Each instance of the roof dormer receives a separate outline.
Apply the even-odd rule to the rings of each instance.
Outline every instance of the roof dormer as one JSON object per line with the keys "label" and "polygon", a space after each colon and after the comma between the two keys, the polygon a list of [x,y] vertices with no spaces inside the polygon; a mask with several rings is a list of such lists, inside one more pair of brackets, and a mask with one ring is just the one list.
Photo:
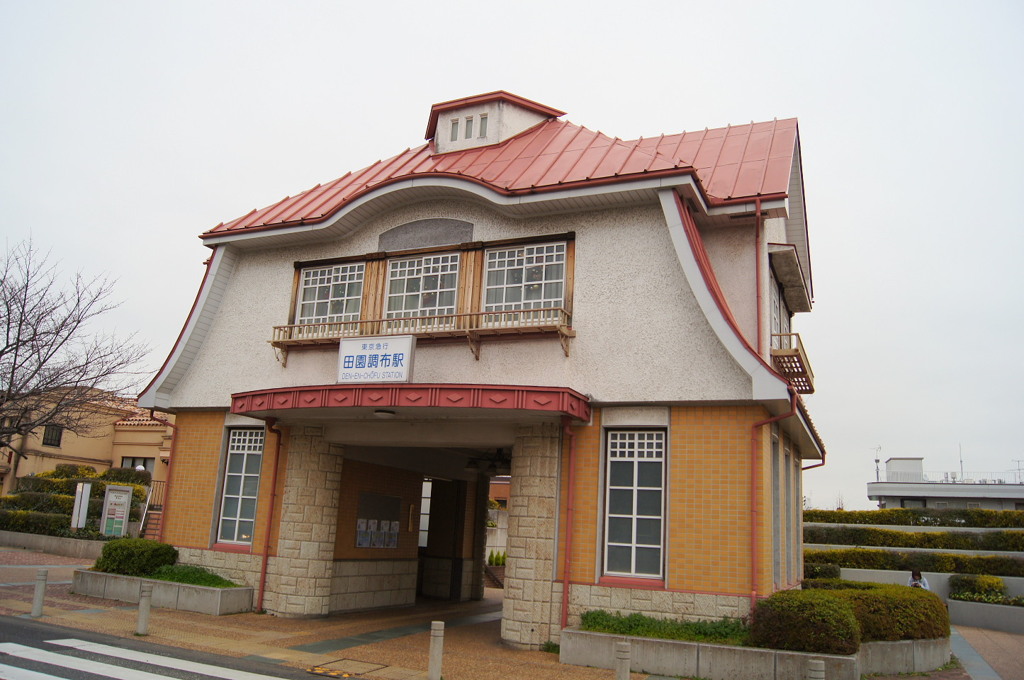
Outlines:
{"label": "roof dormer", "polygon": [[564,112],[504,91],[494,92],[439,103],[432,106],[425,138],[434,141],[435,153],[444,153],[497,144],[516,135],[545,120],[562,116]]}

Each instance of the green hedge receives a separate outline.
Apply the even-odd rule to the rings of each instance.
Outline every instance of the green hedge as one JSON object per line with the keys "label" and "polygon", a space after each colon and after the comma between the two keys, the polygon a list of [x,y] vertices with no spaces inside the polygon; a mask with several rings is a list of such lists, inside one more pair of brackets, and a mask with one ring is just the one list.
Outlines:
{"label": "green hedge", "polygon": [[56,478],[37,475],[18,479],[18,493],[32,492],[50,494],[75,496],[78,482],[87,482],[92,483],[90,497],[103,499],[105,494],[106,486],[110,484],[131,486],[133,490],[133,504],[145,502],[147,490],[144,485],[109,481],[102,477],[94,477]]}
{"label": "green hedge", "polygon": [[804,579],[839,579],[841,575],[841,569],[839,565],[833,564],[808,562],[804,562]]}
{"label": "green hedge", "polygon": [[[62,514],[69,516],[73,513],[75,496],[60,494],[48,494],[37,492],[25,492],[13,495],[0,496],[0,509],[19,510],[27,510],[44,513]],[[89,516],[98,516],[102,511],[103,500],[99,498],[89,498]]]}
{"label": "green hedge", "polygon": [[750,644],[760,647],[815,653],[848,655],[856,653],[860,647],[861,633],[851,602],[822,590],[795,590],[779,592],[757,603],[750,633]]}
{"label": "green hedge", "polygon": [[1005,511],[973,509],[951,509],[902,508],[892,509],[861,511],[829,510],[804,510],[803,517],[805,522],[837,524],[862,524],[916,526],[942,526],[966,528],[1024,528],[1024,511]]}
{"label": "green hedge", "polygon": [[24,533],[76,538],[86,540],[107,540],[112,537],[104,536],[98,531],[98,520],[92,520],[87,527],[72,533],[69,515],[39,512],[24,510],[12,510],[0,509],[0,530]]}
{"label": "green hedge", "polygon": [[915,569],[943,573],[987,574],[1001,576],[1024,576],[1024,559],[999,556],[970,556],[945,553],[912,553],[893,551],[851,548],[842,550],[805,550],[804,557],[805,563],[830,563],[845,568],[910,571]]}
{"label": "green hedge", "polygon": [[949,592],[951,597],[968,593],[1004,595],[1005,590],[1005,584],[999,576],[968,574],[955,574],[949,578]]}
{"label": "green hedge", "polygon": [[935,594],[925,590],[898,585],[889,585],[871,589],[851,588],[829,591],[833,594],[850,602],[853,606],[855,616],[860,626],[862,642],[881,641],[893,641],[911,639],[932,639],[950,636],[950,626],[948,613],[942,600]]}
{"label": "green hedge", "polygon": [[144,576],[153,572],[162,566],[175,564],[178,556],[177,550],[168,544],[142,538],[119,538],[104,545],[101,555],[93,567],[99,571],[134,576]]}
{"label": "green hedge", "polygon": [[931,549],[1001,551],[1024,552],[1024,531],[1002,531],[978,533],[964,532],[908,532],[867,527],[831,526],[804,526],[803,537],[805,543],[862,546],[897,547],[907,547]]}

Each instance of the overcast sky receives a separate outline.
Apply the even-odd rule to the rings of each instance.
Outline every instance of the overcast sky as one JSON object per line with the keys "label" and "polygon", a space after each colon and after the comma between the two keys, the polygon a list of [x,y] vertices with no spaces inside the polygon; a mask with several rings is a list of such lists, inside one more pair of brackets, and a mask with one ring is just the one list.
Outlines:
{"label": "overcast sky", "polygon": [[7,244],[30,237],[69,270],[114,276],[121,308],[108,318],[122,336],[134,332],[152,348],[147,369],[159,368],[191,307],[208,253],[196,235],[218,224],[421,143],[432,103],[503,89],[568,112],[565,119],[624,139],[794,116],[799,118],[814,281],[815,311],[794,318],[815,372],[818,392],[806,401],[828,450],[827,466],[806,473],[805,491],[814,507],[871,508],[864,485],[874,478],[874,457],[921,456],[928,471],[960,471],[981,472],[1013,479],[1024,458],[1020,434],[1024,364],[1018,347],[1024,327],[1024,188],[1024,3],[1016,2],[666,2],[404,2],[0,0],[0,215]]}

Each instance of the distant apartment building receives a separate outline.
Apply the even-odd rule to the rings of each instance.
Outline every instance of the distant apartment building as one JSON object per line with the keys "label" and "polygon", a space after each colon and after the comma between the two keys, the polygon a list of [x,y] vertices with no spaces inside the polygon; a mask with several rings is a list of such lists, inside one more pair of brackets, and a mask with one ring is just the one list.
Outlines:
{"label": "distant apartment building", "polygon": [[885,479],[867,483],[867,494],[870,500],[877,501],[879,508],[989,509],[994,510],[1024,510],[1024,483],[1012,472],[993,473],[935,472],[924,472],[923,457],[893,457],[886,461]]}

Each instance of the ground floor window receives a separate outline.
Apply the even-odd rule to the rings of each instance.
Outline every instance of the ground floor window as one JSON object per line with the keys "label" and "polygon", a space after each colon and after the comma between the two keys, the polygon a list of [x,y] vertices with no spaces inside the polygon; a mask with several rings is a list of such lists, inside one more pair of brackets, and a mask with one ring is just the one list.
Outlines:
{"label": "ground floor window", "polygon": [[664,430],[609,430],[606,434],[607,467],[606,474],[605,572],[611,575],[651,577],[662,577],[663,549],[663,488],[666,434]]}
{"label": "ground floor window", "polygon": [[154,458],[150,457],[122,457],[121,468],[135,469],[141,465],[147,472],[153,473],[154,469]]}
{"label": "ground floor window", "polygon": [[229,432],[226,464],[219,523],[218,541],[232,543],[252,543],[256,513],[256,508],[265,435],[263,429],[234,429]]}

